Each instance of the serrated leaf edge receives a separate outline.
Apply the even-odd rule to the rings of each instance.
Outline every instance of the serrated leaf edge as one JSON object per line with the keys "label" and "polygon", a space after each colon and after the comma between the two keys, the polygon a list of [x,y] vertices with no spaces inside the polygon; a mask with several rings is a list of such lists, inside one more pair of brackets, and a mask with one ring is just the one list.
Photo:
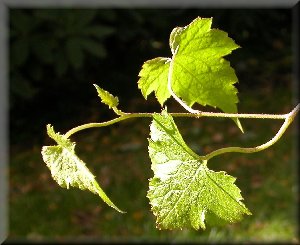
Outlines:
{"label": "serrated leaf edge", "polygon": [[[85,172],[86,172],[85,175],[93,185],[93,188],[85,187],[85,190],[89,190],[91,192],[95,194],[98,194],[99,196],[105,203],[121,213],[126,213],[117,207],[109,198],[105,193],[96,180],[94,175],[91,172],[86,165],[75,153],[75,146],[76,144],[72,142],[67,138],[63,135],[59,133],[54,131],[54,129],[52,125],[48,124],[47,127],[47,132],[49,136],[50,137],[54,140],[56,141],[57,145],[54,146],[56,147],[60,147],[62,150],[62,156],[63,154],[64,156],[63,151],[66,151],[69,156],[71,156],[71,160],[75,163],[77,167]],[[57,182],[56,178],[54,178],[54,174],[52,170],[50,165],[48,165],[45,152],[47,148],[52,146],[43,146],[41,151],[43,160],[45,162],[51,173],[52,178],[58,183],[61,187],[69,189],[70,185],[70,180],[68,180],[68,176],[66,180],[65,178],[66,186],[66,187],[62,186],[61,184]],[[79,165],[78,163],[79,160]],[[78,188],[81,189],[83,188]]]}

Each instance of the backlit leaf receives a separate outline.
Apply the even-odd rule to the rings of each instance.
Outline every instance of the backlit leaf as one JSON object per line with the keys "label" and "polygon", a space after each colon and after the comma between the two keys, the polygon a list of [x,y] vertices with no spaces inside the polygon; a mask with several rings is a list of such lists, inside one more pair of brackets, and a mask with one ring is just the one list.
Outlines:
{"label": "backlit leaf", "polygon": [[98,85],[94,84],[93,84],[96,89],[98,93],[98,95],[101,99],[101,102],[105,104],[111,108],[117,107],[119,103],[118,97],[116,97],[111,94],[107,91],[99,87]]}
{"label": "backlit leaf", "polygon": [[95,194],[99,195],[102,199],[102,200],[115,209],[120,212],[123,212],[113,204],[111,200],[107,196],[96,181],[94,176],[86,166],[86,165],[75,153],[75,143],[72,142],[67,138],[65,136],[55,132],[52,126],[47,125],[47,131],[49,136],[56,141],[57,145],[53,146],[43,146],[42,151],[42,155],[43,159],[47,166],[50,170],[53,178],[61,187],[69,189],[69,187],[76,187],[83,190],[88,190]]}
{"label": "backlit leaf", "polygon": [[[239,47],[231,38],[229,38],[226,32],[216,29],[211,29],[212,18],[197,18],[187,26],[174,28],[171,33],[169,42],[172,54],[173,66],[171,86],[176,95],[180,97],[188,106],[192,106],[195,102],[204,106],[208,105],[213,107],[217,107],[228,113],[236,113],[237,109],[236,102],[238,104],[237,89],[232,85],[238,81],[235,73],[229,62],[224,59],[223,57]],[[153,91],[161,105],[170,97],[170,93],[168,89],[168,72],[170,65],[170,58],[157,58],[145,62],[139,74],[140,78],[138,84],[145,98]],[[238,120],[235,120],[240,127]]]}
{"label": "backlit leaf", "polygon": [[169,67],[170,65],[170,59],[164,58],[157,58],[150,60],[146,61],[143,65],[143,67],[139,74],[140,78],[141,77],[139,81],[138,86],[140,88],[142,93],[145,98],[146,99],[149,94],[153,91],[155,91],[155,94],[158,100],[161,105],[171,96],[168,90],[166,82],[167,80]]}
{"label": "backlit leaf", "polygon": [[234,184],[235,178],[223,172],[215,172],[207,168],[207,160],[200,160],[199,156],[188,147],[183,140],[171,116],[165,110],[160,114],[155,114],[150,128],[149,153],[152,163],[151,167],[154,173],[154,177],[150,181],[148,195],[153,212],[157,217],[157,227],[161,229],[169,229],[189,227],[206,229],[206,224],[213,225],[222,224],[239,221],[244,214],[251,214],[242,202],[242,198],[239,188]]}

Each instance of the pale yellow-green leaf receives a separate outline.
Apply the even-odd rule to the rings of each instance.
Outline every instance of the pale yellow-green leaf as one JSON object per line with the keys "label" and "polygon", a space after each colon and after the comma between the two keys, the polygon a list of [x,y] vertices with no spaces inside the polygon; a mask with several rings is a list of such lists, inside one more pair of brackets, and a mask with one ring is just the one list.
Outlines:
{"label": "pale yellow-green leaf", "polygon": [[56,133],[51,125],[47,125],[47,131],[49,136],[56,141],[57,145],[51,146],[42,146],[42,155],[43,159],[47,166],[50,170],[53,178],[61,187],[69,189],[71,187],[76,187],[82,190],[88,190],[95,194],[99,195],[105,203],[106,203],[110,206],[117,210],[117,211],[122,212],[108,197],[96,181],[94,176],[86,166],[86,164],[76,155],[75,150],[75,143],[71,142],[68,138],[63,135]]}
{"label": "pale yellow-green leaf", "polygon": [[96,89],[98,93],[98,95],[101,99],[101,102],[105,104],[111,108],[116,108],[118,106],[119,102],[118,97],[114,96],[107,91],[99,87],[98,85],[94,84],[93,84]]}
{"label": "pale yellow-green leaf", "polygon": [[190,228],[198,229],[200,228],[205,229],[207,224],[213,226],[240,221],[245,214],[250,215],[251,213],[243,203],[239,188],[234,184],[235,178],[229,175],[225,171],[216,172],[208,168],[206,160],[201,160],[198,155],[187,146],[177,128],[172,117],[165,110],[160,114],[155,114],[150,128],[149,153],[152,163],[151,167],[154,173],[154,177],[150,179],[148,195],[146,196],[150,199],[151,209],[157,218],[157,227],[161,229]]}

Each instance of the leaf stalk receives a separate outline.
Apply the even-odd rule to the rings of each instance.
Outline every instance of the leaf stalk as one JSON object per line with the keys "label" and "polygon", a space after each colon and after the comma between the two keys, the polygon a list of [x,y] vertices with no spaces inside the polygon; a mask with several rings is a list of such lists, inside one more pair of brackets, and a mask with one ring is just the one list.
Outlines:
{"label": "leaf stalk", "polygon": [[258,146],[245,148],[241,147],[228,147],[219,149],[212,152],[204,156],[199,156],[204,160],[208,160],[218,155],[231,152],[246,153],[253,153],[258,152],[264,150],[268,148],[277,142],[282,136],[292,122],[299,111],[300,107],[300,103],[289,113],[284,115],[286,116],[286,117],[284,122],[276,134],[272,139],[267,142],[263,144]]}
{"label": "leaf stalk", "polygon": [[172,97],[185,109],[189,112],[195,114],[201,114],[201,111],[197,110],[195,110],[190,107],[176,95],[172,89],[172,80],[173,68],[175,57],[179,48],[179,45],[178,45],[172,57],[172,59],[170,59],[170,65],[168,73],[168,89]]}

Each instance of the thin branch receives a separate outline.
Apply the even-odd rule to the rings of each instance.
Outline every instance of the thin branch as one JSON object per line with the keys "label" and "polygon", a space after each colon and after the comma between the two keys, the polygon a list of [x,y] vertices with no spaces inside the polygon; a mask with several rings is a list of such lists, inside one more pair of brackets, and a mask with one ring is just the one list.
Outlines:
{"label": "thin branch", "polygon": [[[171,116],[176,117],[192,117],[196,118],[203,117],[207,117],[228,118],[236,118],[259,119],[270,119],[281,120],[290,117],[291,113],[293,112],[293,115],[296,115],[299,110],[299,108],[300,104],[298,104],[292,112],[291,112],[287,114],[246,114],[224,113],[205,112],[195,113],[169,113]],[[92,128],[108,126],[130,118],[150,118],[152,117],[154,113],[127,113],[122,112],[122,113],[119,117],[106,122],[96,123],[90,123],[81,125],[74,128],[68,131],[64,136],[69,137],[75,133],[85,129]]]}
{"label": "thin branch", "polygon": [[267,142],[261,145],[249,148],[236,147],[232,147],[222,148],[214,151],[204,156],[200,156],[201,161],[202,160],[208,160],[218,155],[230,152],[248,153],[252,153],[261,151],[268,148],[277,142],[282,136],[286,130],[292,122],[299,111],[300,107],[299,103],[291,112],[287,114],[286,118],[283,124],[279,130],[273,138]]}
{"label": "thin branch", "polygon": [[[227,118],[236,118],[255,119],[278,119],[280,120],[285,119],[287,118],[289,114],[261,114],[249,113],[251,114],[245,113],[240,113],[242,114],[236,113],[223,113],[205,112],[201,112],[198,114],[194,114],[190,117],[208,117]],[[188,114],[190,113],[185,113]]]}
{"label": "thin branch", "polygon": [[118,107],[112,107],[112,110],[117,114],[115,115],[122,116],[126,114],[127,113],[125,113],[117,108]]}
{"label": "thin branch", "polygon": [[128,119],[130,117],[124,116],[120,116],[120,117],[113,119],[112,120],[100,123],[89,123],[78,126],[73,128],[66,133],[65,136],[68,138],[75,133],[81,131],[85,129],[101,127],[103,127],[111,125],[124,120]]}
{"label": "thin branch", "polygon": [[[228,147],[219,149],[212,152],[206,155],[197,157],[201,160],[208,160],[218,155],[231,152],[248,153],[253,153],[261,151],[271,146],[277,142],[282,136],[286,130],[293,121],[300,109],[300,104],[298,104],[290,113],[281,115],[265,114],[238,114],[222,113],[202,112],[200,115],[188,113],[169,113],[174,117],[197,117],[201,116],[214,117],[240,118],[259,119],[286,119],[282,125],[279,130],[273,138],[267,142],[261,145],[253,147],[248,148],[238,147]],[[127,119],[134,118],[146,118],[152,117],[154,113],[121,113],[123,114],[119,117],[106,122],[98,123],[90,123],[78,126],[68,131],[65,135],[67,138],[75,133],[85,129],[99,127],[103,127],[111,125]]]}

